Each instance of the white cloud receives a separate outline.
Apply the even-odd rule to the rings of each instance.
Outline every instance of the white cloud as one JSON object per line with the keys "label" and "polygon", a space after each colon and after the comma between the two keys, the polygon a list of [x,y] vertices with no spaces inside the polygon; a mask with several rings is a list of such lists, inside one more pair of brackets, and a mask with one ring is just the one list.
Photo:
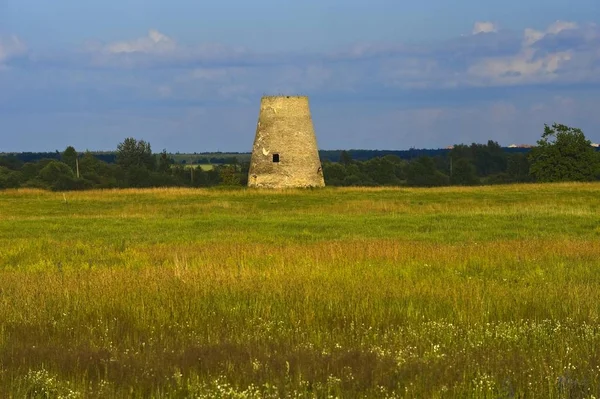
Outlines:
{"label": "white cloud", "polygon": [[472,31],[472,34],[489,33],[497,32],[497,27],[493,22],[485,21],[483,22],[476,22]]}
{"label": "white cloud", "polygon": [[25,43],[15,35],[13,35],[6,37],[0,37],[0,69],[5,62],[14,57],[25,54],[27,51],[27,47]]}
{"label": "white cloud", "polygon": [[172,53],[177,49],[177,44],[173,39],[158,31],[153,29],[149,31],[147,36],[133,40],[110,43],[104,47],[105,51],[112,54],[133,53],[159,54]]}
{"label": "white cloud", "polygon": [[[594,25],[582,26],[574,22],[556,21],[544,29],[527,28],[518,34],[500,29],[496,23],[489,21],[479,21],[474,24],[471,35],[462,36],[453,41],[421,47],[399,43],[365,43],[327,54],[261,54],[241,48],[235,48],[215,43],[202,43],[195,45],[180,44],[173,38],[157,30],[150,30],[147,35],[134,39],[87,46],[88,62],[95,67],[128,68],[177,68],[178,81],[192,81],[255,88],[256,92],[274,91],[316,91],[335,90],[339,93],[353,91],[358,87],[368,85],[394,89],[450,89],[475,86],[482,87],[492,86],[600,81],[599,60],[600,28]],[[204,93],[209,91],[205,85],[201,88]]]}
{"label": "white cloud", "polygon": [[480,83],[487,85],[509,85],[551,82],[558,78],[558,69],[572,58],[572,53],[568,51],[548,54],[540,57],[536,57],[536,51],[529,48],[524,48],[521,52],[513,56],[489,58],[480,61],[476,63],[469,68],[468,73],[474,77],[481,79]]}
{"label": "white cloud", "polygon": [[[360,60],[364,73],[359,80],[375,76],[378,83],[385,87],[401,89],[447,89],[473,87],[508,86],[540,84],[600,83],[600,27],[593,24],[581,24],[565,21],[556,21],[542,30],[527,28],[520,32],[499,29],[495,22],[476,22],[472,33],[437,45],[424,46],[419,49],[400,45],[376,46],[363,45],[356,58]],[[371,60],[372,69],[368,72],[364,66]],[[357,70],[359,62],[347,67]]]}
{"label": "white cloud", "polygon": [[578,24],[574,22],[564,21],[560,21],[560,20],[555,22],[548,27],[546,31],[547,34],[557,34],[564,30],[575,29],[579,28]]}
{"label": "white cloud", "polygon": [[552,24],[544,31],[539,31],[529,28],[525,29],[524,34],[523,46],[530,46],[535,43],[542,39],[548,35],[555,35],[565,30],[579,29],[579,25],[577,23],[564,21],[557,21]]}
{"label": "white cloud", "polygon": [[581,34],[579,38],[584,41],[595,40],[594,29],[588,29],[584,31],[579,25],[573,22],[557,21],[541,31],[528,28],[524,30],[519,51],[513,54],[493,57],[485,57],[474,62],[468,67],[467,72],[475,85],[505,85],[528,84],[556,82],[575,82],[588,79],[590,75],[589,71],[593,71],[596,63],[600,60],[600,52],[582,52],[575,48],[566,48],[558,49],[544,46],[545,39],[560,39],[564,31],[576,31]]}
{"label": "white cloud", "polygon": [[252,55],[242,48],[235,48],[216,43],[203,43],[193,46],[189,46],[178,43],[175,39],[155,29],[150,29],[146,36],[128,40],[123,40],[107,43],[96,41],[87,41],[83,47],[83,54],[88,57],[83,59],[95,67],[126,68],[148,68],[157,66],[168,67],[180,67],[202,62],[219,64],[248,59]]}
{"label": "white cloud", "polygon": [[[314,101],[313,114],[325,148],[389,148],[432,147],[494,139],[504,144],[536,142],[545,123],[559,122],[590,129],[600,123],[597,86],[586,85],[585,91],[564,83],[600,83],[600,27],[559,21],[547,27],[514,32],[501,29],[492,22],[477,22],[472,33],[449,41],[420,46],[397,43],[369,43],[328,54],[262,54],[213,43],[185,44],[165,33],[153,29],[137,38],[89,44],[83,52],[35,54],[13,63],[9,59],[28,52],[25,44],[15,36],[0,38],[0,62],[15,67],[16,74],[0,74],[0,111],[5,128],[19,132],[56,130],[69,131],[70,140],[78,140],[81,130],[91,134],[84,142],[91,148],[106,148],[105,131],[115,143],[132,130],[150,132],[153,146],[175,150],[188,148],[247,150],[247,128],[255,123],[256,100],[264,93],[307,93]],[[543,84],[553,89],[551,95],[530,90],[527,84]],[[198,125],[208,132],[226,132],[232,136],[224,141],[222,134],[198,136]],[[31,135],[20,146],[27,149],[34,141]],[[137,73],[124,73],[123,68],[135,68]],[[90,120],[80,117],[83,112],[90,112]],[[55,120],[59,112],[70,114]],[[493,86],[514,88],[494,90]]]}
{"label": "white cloud", "polygon": [[[597,26],[558,21],[543,29],[526,29],[517,33],[500,29],[495,23],[483,21],[474,24],[473,35],[465,35],[452,41],[420,47],[398,43],[385,44],[368,44],[329,54],[261,54],[212,43],[186,45],[157,30],[151,30],[143,37],[106,43],[87,44],[84,53],[74,54],[61,64],[58,58],[49,59],[53,66],[63,65],[65,81],[56,83],[56,90],[63,90],[66,84],[74,90],[87,90],[120,100],[127,95],[135,101],[148,100],[188,103],[211,101],[245,101],[265,93],[298,93],[341,98],[350,95],[354,97],[411,98],[418,93],[436,103],[438,97],[468,97],[467,91],[475,87],[510,86],[537,84],[600,82],[600,30]],[[20,40],[13,38],[0,42],[0,55],[7,54],[6,48],[19,48]],[[36,65],[39,71],[44,71],[44,58],[34,54],[28,62]],[[123,75],[120,69],[134,68],[140,73]],[[39,78],[37,85],[48,85]],[[82,65],[94,67],[86,70]]]}

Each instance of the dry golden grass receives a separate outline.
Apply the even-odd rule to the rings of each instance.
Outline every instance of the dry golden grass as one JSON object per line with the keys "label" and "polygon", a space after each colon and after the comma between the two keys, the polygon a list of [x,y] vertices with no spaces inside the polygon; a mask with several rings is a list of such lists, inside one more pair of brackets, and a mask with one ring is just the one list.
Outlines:
{"label": "dry golden grass", "polygon": [[600,281],[600,184],[559,184],[471,188],[417,189],[340,189],[272,191],[166,189],[80,192],[63,194],[31,190],[5,191],[0,198],[0,397],[328,397],[533,397],[556,398],[600,396],[600,338],[598,292]]}

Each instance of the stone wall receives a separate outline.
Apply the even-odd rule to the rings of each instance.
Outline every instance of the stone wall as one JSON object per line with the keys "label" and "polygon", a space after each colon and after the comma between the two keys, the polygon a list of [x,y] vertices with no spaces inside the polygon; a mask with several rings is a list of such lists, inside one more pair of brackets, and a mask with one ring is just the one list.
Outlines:
{"label": "stone wall", "polygon": [[281,188],[292,187],[321,187],[325,185],[319,156],[317,143],[310,111],[308,96],[266,96],[261,99],[261,104],[252,154],[248,183],[249,187]]}

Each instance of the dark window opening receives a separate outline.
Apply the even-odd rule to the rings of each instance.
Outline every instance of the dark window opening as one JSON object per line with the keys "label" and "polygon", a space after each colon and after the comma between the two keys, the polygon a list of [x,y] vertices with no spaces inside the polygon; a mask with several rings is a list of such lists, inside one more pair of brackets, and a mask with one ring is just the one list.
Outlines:
{"label": "dark window opening", "polygon": [[278,163],[280,162],[280,158],[279,154],[273,154],[273,161],[274,163]]}

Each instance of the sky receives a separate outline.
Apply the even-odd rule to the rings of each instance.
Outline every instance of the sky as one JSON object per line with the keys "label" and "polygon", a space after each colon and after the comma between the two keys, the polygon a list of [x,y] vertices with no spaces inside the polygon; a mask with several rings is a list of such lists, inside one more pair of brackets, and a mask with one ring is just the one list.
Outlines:
{"label": "sky", "polygon": [[546,124],[561,123],[582,129],[589,140],[600,143],[600,7],[597,0],[505,0],[501,2],[429,0],[347,0],[343,1],[225,0],[211,2],[195,0],[0,0],[0,152],[53,151],[72,145],[79,150],[112,150],[128,136],[149,141],[155,152],[251,151],[262,94],[308,95],[319,148],[326,149],[381,149],[442,148],[452,144],[495,141],[503,145],[536,143]]}

